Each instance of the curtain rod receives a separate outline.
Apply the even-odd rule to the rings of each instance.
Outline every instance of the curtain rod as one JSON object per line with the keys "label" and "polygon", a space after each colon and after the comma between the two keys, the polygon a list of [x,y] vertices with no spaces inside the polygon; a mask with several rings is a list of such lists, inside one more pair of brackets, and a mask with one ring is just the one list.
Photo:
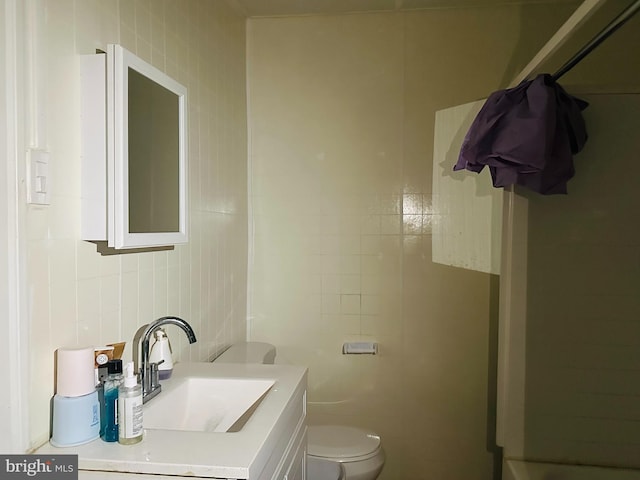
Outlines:
{"label": "curtain rod", "polygon": [[619,15],[613,20],[599,33],[576,54],[570,59],[553,75],[553,79],[557,80],[565,74],[575,66],[585,57],[633,16],[640,8],[640,0],[636,0]]}

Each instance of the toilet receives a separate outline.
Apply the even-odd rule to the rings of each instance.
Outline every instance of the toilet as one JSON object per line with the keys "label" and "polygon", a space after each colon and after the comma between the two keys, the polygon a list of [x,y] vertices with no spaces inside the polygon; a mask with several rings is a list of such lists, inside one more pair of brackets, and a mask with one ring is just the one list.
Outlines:
{"label": "toilet", "polygon": [[[324,425],[320,426],[308,426],[307,459],[307,480],[375,480],[382,470],[385,458],[381,444],[380,437],[373,432],[365,429],[347,426]],[[214,360],[215,362],[232,363],[251,363],[274,364],[277,349],[271,344],[259,342],[244,342],[233,345]]]}
{"label": "toilet", "polygon": [[344,477],[328,477],[320,476],[316,478],[308,472],[308,480],[325,480],[339,478],[346,480],[375,480],[382,470],[384,463],[384,453],[381,447],[380,437],[371,431],[354,427],[330,425],[308,426],[308,448],[307,457],[309,466],[315,460],[328,460],[342,467]]}

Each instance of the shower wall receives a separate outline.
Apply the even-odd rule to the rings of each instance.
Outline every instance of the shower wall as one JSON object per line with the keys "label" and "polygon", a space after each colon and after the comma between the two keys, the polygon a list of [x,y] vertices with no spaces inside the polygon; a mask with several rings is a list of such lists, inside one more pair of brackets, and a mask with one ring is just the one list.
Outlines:
{"label": "shower wall", "polygon": [[640,236],[638,178],[629,168],[637,161],[640,143],[637,133],[640,123],[640,95],[595,95],[586,97],[591,104],[584,114],[590,134],[585,150],[575,157],[577,174],[569,184],[569,195],[546,197],[528,195],[528,248],[526,342],[526,374],[524,408],[524,437],[521,451],[514,450],[507,441],[505,452],[508,456],[555,462],[640,468],[638,449],[640,442],[640,406]]}

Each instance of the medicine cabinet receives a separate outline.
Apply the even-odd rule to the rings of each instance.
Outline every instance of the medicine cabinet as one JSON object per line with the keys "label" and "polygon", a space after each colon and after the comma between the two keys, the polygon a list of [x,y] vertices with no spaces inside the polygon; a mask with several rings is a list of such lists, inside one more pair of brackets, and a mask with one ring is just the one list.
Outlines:
{"label": "medicine cabinet", "polygon": [[113,249],[130,249],[173,245],[187,242],[187,161],[186,88],[159,70],[120,46],[109,44],[106,53],[81,56],[82,172],[82,238],[89,241],[105,242]]}

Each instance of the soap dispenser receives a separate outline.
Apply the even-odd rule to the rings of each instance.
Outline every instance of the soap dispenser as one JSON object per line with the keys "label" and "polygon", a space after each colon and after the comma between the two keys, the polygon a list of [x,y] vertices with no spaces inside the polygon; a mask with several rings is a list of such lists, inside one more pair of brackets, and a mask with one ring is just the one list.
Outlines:
{"label": "soap dispenser", "polygon": [[172,351],[170,343],[165,331],[162,329],[157,329],[154,333],[155,337],[155,341],[152,346],[150,351],[149,362],[158,364],[158,376],[159,380],[165,380],[171,377],[173,366]]}
{"label": "soap dispenser", "polygon": [[125,375],[124,382],[120,385],[118,393],[118,442],[125,445],[139,443],[143,437],[143,401],[141,385],[137,383],[137,378],[134,372],[134,367],[133,362],[129,362],[125,368]]}

